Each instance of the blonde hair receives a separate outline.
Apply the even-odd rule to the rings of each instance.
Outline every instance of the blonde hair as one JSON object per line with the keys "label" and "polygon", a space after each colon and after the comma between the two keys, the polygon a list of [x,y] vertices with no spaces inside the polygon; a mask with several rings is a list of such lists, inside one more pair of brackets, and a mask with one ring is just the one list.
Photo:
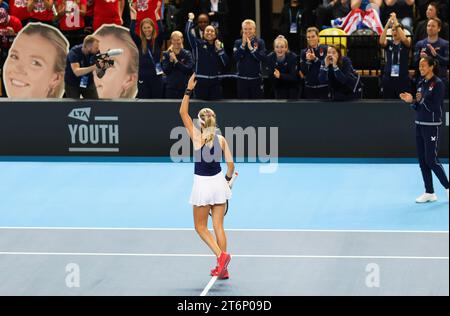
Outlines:
{"label": "blonde hair", "polygon": [[256,23],[255,21],[250,19],[247,19],[243,21],[242,24],[242,28],[246,25],[252,25],[256,30]]}
{"label": "blonde hair", "polygon": [[56,58],[54,61],[53,72],[61,74],[61,82],[55,87],[49,90],[47,97],[50,98],[61,98],[64,93],[64,77],[66,66],[66,62],[67,56],[69,49],[69,43],[62,33],[57,29],[49,25],[38,22],[28,23],[22,30],[19,34],[25,34],[30,36],[34,35],[38,35],[49,41],[54,47],[56,51]]}
{"label": "blonde hair", "polygon": [[147,54],[148,49],[147,44],[147,40],[144,34],[143,29],[144,24],[149,23],[152,27],[153,30],[151,36],[152,46],[156,45],[155,44],[157,33],[155,24],[152,19],[148,18],[144,18],[140,23],[140,36],[141,42],[142,52],[144,55]]}
{"label": "blonde hair", "polygon": [[274,41],[274,49],[275,47],[277,42],[283,42],[289,52],[289,46],[288,41],[283,35],[279,35]]}
{"label": "blonde hair", "polygon": [[[179,31],[175,31],[171,33],[170,39],[171,41],[174,37],[178,37],[177,36],[181,38],[182,42],[181,44],[181,48],[184,48],[183,41],[184,37],[182,33]],[[173,45],[171,44],[167,50],[168,51],[172,51],[173,49]]]}
{"label": "blonde hair", "polygon": [[[124,27],[113,24],[106,24],[96,31],[95,35],[105,37],[109,36],[113,36],[124,43],[128,50],[130,54],[130,58],[128,60],[127,73],[133,75],[138,76],[139,64],[139,52],[137,47],[130,35],[129,29]],[[126,90],[121,93],[120,98],[134,98],[137,94],[138,88],[137,79],[136,83]]]}
{"label": "blonde hair", "polygon": [[308,29],[307,27],[306,33],[314,32],[317,36],[320,36],[320,32],[318,28],[316,27],[309,27]]}
{"label": "blonde hair", "polygon": [[[215,137],[216,133],[217,126],[216,119],[216,115],[214,111],[212,109],[208,108],[203,108],[199,113],[199,118],[203,121],[202,124],[202,136],[205,140],[205,143],[209,143],[213,141]],[[203,131],[204,133],[204,138],[203,135]]]}

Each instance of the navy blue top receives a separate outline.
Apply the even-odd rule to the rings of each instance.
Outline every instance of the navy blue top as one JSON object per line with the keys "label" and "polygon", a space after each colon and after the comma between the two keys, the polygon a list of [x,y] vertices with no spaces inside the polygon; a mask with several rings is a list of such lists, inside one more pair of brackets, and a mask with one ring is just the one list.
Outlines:
{"label": "navy blue top", "polygon": [[130,24],[130,34],[133,40],[138,48],[140,57],[139,58],[139,77],[150,76],[156,76],[156,64],[160,62],[161,48],[163,43],[164,27],[162,21],[160,20],[157,21],[159,32],[155,40],[155,44],[153,46],[152,40],[147,40],[147,45],[148,51],[144,53],[142,51],[142,46],[141,39],[135,32],[136,24],[136,20],[132,20]]}
{"label": "navy blue top", "polygon": [[202,39],[197,38],[193,35],[191,31],[194,26],[193,21],[187,21],[185,33],[190,46],[192,47],[192,52],[195,62],[195,71],[197,78],[206,79],[201,77],[216,77],[220,76],[227,65],[229,61],[228,57],[224,49],[216,50],[215,43],[211,44],[207,41]]}
{"label": "navy blue top", "polygon": [[417,92],[422,94],[422,99],[418,102],[413,103],[412,107],[416,112],[416,121],[419,123],[431,123],[428,125],[433,125],[438,126],[442,124],[443,109],[443,105],[445,93],[445,86],[443,82],[439,77],[433,76],[429,81],[422,79],[419,83]]}
{"label": "navy blue top", "polygon": [[251,43],[254,50],[250,51],[247,44],[244,49],[242,46],[242,39],[236,40],[234,47],[234,58],[237,64],[238,74],[239,77],[242,77],[254,79],[262,78],[262,63],[266,58],[266,49],[264,40],[256,38],[252,38]]}
{"label": "navy blue top", "polygon": [[[297,55],[294,53],[288,52],[283,60],[278,60],[276,53],[272,51],[267,57],[267,65],[273,81],[275,89],[282,88],[289,88],[298,86],[297,67]],[[281,74],[279,79],[275,78],[273,74],[275,69],[279,70]]]}
{"label": "navy blue top", "polygon": [[409,48],[404,45],[403,43],[395,44],[392,40],[388,40],[387,45],[385,49],[386,53],[386,64],[384,70],[384,75],[390,78],[391,74],[392,66],[398,64],[400,65],[399,77],[409,77]]}
{"label": "navy blue top", "polygon": [[[78,77],[74,74],[70,64],[75,63],[79,63],[81,69],[82,68],[92,66],[95,62],[94,58],[94,54],[85,55],[82,51],[82,44],[75,46],[69,51],[66,62],[65,79],[65,83],[70,86],[74,86],[79,87],[82,76]],[[92,72],[86,75],[89,79],[87,85],[92,84],[93,82],[93,74]]]}
{"label": "navy blue top", "polygon": [[[439,78],[447,78],[447,71],[449,60],[449,42],[439,37],[435,43],[429,43],[427,38],[418,42],[415,47],[414,58],[415,56],[415,64],[418,69],[420,59],[420,55],[422,51],[426,53],[429,56],[436,58],[439,62]],[[434,57],[431,53],[430,49],[427,47],[428,43],[436,50],[437,55]]]}
{"label": "navy blue top", "polygon": [[320,70],[319,79],[319,83],[328,83],[332,99],[337,100],[346,100],[358,98],[359,92],[361,92],[361,85],[360,78],[355,72],[352,66],[351,60],[347,57],[343,57],[342,66],[335,69],[331,65],[327,68],[323,63]]}
{"label": "navy blue top", "polygon": [[214,176],[218,174],[222,171],[220,164],[222,160],[222,148],[221,148],[218,135],[216,133],[213,144],[211,148],[205,144],[201,149],[194,151],[195,165],[195,175],[204,176]]}
{"label": "navy blue top", "polygon": [[300,65],[300,69],[305,77],[305,85],[308,87],[312,87],[325,86],[319,83],[319,74],[321,65],[327,54],[328,46],[320,44],[317,48],[313,48],[314,53],[316,57],[316,60],[312,61],[307,60],[306,57],[307,51],[312,48],[303,49],[301,53]]}
{"label": "navy blue top", "polygon": [[162,60],[162,68],[167,77],[166,78],[166,82],[167,88],[177,90],[185,90],[186,86],[193,69],[193,60],[192,56],[190,52],[184,49],[182,49],[176,57],[177,57],[178,62],[176,63],[170,61],[170,52],[164,52]]}

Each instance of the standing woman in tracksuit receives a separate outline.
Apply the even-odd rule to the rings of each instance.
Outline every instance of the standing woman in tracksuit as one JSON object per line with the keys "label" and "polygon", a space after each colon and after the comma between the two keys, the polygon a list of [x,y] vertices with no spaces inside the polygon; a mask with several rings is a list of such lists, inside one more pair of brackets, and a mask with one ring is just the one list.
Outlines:
{"label": "standing woman in tracksuit", "polygon": [[171,45],[166,52],[163,53],[162,64],[162,68],[166,76],[166,86],[165,97],[169,99],[179,99],[183,98],[187,83],[192,72],[194,65],[191,53],[183,48],[183,34],[178,31],[174,31],[171,35],[170,42],[171,40]]}
{"label": "standing woman in tracksuit", "polygon": [[437,202],[437,197],[434,191],[432,173],[433,172],[447,191],[447,200],[449,193],[449,182],[445,171],[438,158],[439,138],[439,128],[442,124],[443,114],[443,106],[446,87],[441,79],[437,75],[439,69],[438,62],[430,56],[426,56],[421,59],[419,65],[419,70],[422,78],[418,85],[417,93],[415,98],[409,93],[401,93],[400,98],[404,101],[409,103],[416,112],[416,140],[420,166],[425,184],[426,192],[415,200],[418,203]]}
{"label": "standing woman in tracksuit", "polygon": [[299,95],[299,83],[297,75],[297,55],[294,53],[289,51],[289,47],[287,39],[281,35],[274,40],[274,51],[267,56],[267,65],[271,74],[271,79],[276,100],[277,99],[298,99]]}
{"label": "standing woman in tracksuit", "polygon": [[189,19],[186,26],[185,34],[192,49],[193,55],[195,62],[195,72],[197,80],[196,90],[194,94],[196,98],[204,100],[215,100],[223,98],[221,83],[221,76],[229,61],[228,57],[224,49],[224,45],[218,38],[218,29],[217,29],[210,25],[205,28],[203,39],[197,38],[193,35],[191,31],[194,27],[195,14],[189,12]]}
{"label": "standing woman in tracksuit", "polygon": [[146,18],[141,21],[139,26],[140,30],[140,34],[139,36],[135,33],[137,13],[135,9],[130,6],[130,14],[131,20],[130,29],[130,33],[140,52],[139,63],[138,93],[137,98],[142,99],[159,99],[163,97],[162,79],[157,72],[157,67],[160,63],[160,59],[164,28],[159,13],[161,6],[161,2],[158,2],[155,12],[155,16],[157,21],[159,31],[158,36],[155,24],[150,18]]}
{"label": "standing woman in tracksuit", "polygon": [[300,76],[304,78],[305,82],[304,93],[304,98],[309,99],[328,99],[329,92],[327,83],[319,83],[319,74],[321,66],[327,54],[328,46],[320,44],[319,28],[313,27],[309,27],[306,32],[308,47],[301,52],[300,59]]}
{"label": "standing woman in tracksuit", "polygon": [[237,96],[241,99],[262,99],[264,96],[264,87],[262,75],[262,64],[266,58],[266,49],[264,40],[256,37],[256,23],[252,20],[245,20],[242,24],[242,39],[235,40],[234,51],[234,58],[237,64],[238,73],[237,84]]}

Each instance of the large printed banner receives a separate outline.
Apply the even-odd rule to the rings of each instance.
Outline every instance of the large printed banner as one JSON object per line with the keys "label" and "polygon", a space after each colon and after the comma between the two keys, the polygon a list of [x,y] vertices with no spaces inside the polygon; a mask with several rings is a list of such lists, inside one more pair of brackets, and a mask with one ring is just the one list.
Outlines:
{"label": "large printed banner", "polygon": [[[11,46],[3,68],[3,77],[6,93],[9,99],[31,99],[62,98],[64,91],[64,78],[67,67],[67,55],[69,51],[69,42],[57,28],[41,23],[29,23],[18,33]],[[109,68],[101,79],[94,73],[94,79],[100,99],[134,99],[138,91],[139,52],[130,35],[129,29],[113,24],[106,24],[96,30],[94,34],[100,41],[100,53],[105,53],[109,50],[120,49],[124,53],[109,58],[114,61],[114,67]]]}

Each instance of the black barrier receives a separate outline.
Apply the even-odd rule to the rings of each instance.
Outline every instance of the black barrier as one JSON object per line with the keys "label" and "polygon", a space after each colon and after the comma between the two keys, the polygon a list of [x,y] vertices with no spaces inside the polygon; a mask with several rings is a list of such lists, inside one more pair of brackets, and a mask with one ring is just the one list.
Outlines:
{"label": "black barrier", "polygon": [[[384,158],[405,158],[416,157],[414,130],[414,112],[406,104],[399,102],[381,102],[365,101],[340,103],[307,101],[293,102],[260,101],[260,102],[235,101],[207,103],[203,102],[193,102],[190,113],[194,116],[202,106],[212,107],[217,112],[219,128],[228,139],[234,135],[225,131],[225,127],[242,127],[264,145],[264,136],[268,146],[258,146],[259,151],[275,154],[277,147],[279,157]],[[182,124],[179,115],[179,102],[163,101],[146,102],[142,101],[52,101],[14,102],[5,100],[0,103],[0,155],[54,155],[137,156],[168,157],[174,144],[179,144],[180,133]],[[446,117],[445,125],[441,130],[441,157],[448,157],[448,101],[445,105]],[[244,156],[255,156],[247,151]],[[276,138],[278,142],[270,141],[270,137]],[[234,145],[239,142],[235,138]],[[245,148],[249,147],[246,141]]]}

